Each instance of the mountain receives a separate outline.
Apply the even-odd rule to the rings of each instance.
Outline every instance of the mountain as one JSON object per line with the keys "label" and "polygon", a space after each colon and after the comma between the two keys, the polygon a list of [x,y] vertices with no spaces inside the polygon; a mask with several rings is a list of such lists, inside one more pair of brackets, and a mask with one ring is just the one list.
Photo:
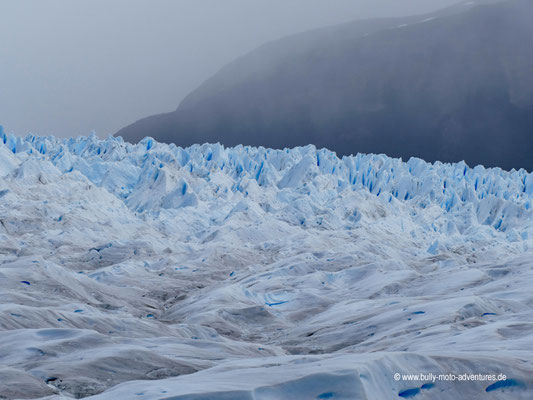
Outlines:
{"label": "mountain", "polygon": [[343,155],[359,153],[385,153],[390,156],[407,158],[414,156],[430,161],[454,162],[464,160],[469,164],[533,170],[533,8],[531,0],[511,0],[502,2],[489,1],[464,3],[433,14],[391,19],[364,20],[301,34],[267,44],[226,66],[185,98],[176,111],[148,117],[120,130],[117,134],[134,143],[149,135],[161,141],[186,146],[196,143],[217,142],[230,146],[240,144],[281,148],[311,143],[319,147],[325,147]]}

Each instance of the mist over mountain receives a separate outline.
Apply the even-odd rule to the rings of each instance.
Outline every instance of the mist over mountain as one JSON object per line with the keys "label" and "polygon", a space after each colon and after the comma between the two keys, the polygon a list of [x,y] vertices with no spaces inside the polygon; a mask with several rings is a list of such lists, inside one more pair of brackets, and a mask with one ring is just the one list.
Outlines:
{"label": "mist over mountain", "polygon": [[240,144],[278,148],[291,147],[310,143],[336,151],[340,156],[355,153],[385,153],[390,156],[407,158],[414,156],[430,161],[454,162],[464,160],[469,164],[533,170],[533,8],[531,0],[469,2],[423,16],[359,21],[305,33],[269,43],[226,66],[189,95],[174,112],[147,117],[116,132],[132,143],[150,135],[160,141],[185,146],[195,143],[218,142],[230,146]]}

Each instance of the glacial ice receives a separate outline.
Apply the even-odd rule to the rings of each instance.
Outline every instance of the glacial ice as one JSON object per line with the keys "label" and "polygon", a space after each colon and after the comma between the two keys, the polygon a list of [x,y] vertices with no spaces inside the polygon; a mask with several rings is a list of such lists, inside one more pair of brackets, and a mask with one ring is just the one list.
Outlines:
{"label": "glacial ice", "polygon": [[[217,144],[195,145],[185,149],[146,138],[135,146],[115,137],[101,140],[94,136],[60,140],[50,136],[19,137],[0,131],[0,398],[170,399],[385,399],[408,398],[530,399],[533,395],[533,295],[530,288],[533,277],[533,173],[442,163],[432,164],[413,158],[406,162],[383,155],[358,155],[340,158],[330,151],[309,146],[282,150],[238,146],[230,149]],[[506,373],[508,382],[410,382],[392,379],[395,373]]]}

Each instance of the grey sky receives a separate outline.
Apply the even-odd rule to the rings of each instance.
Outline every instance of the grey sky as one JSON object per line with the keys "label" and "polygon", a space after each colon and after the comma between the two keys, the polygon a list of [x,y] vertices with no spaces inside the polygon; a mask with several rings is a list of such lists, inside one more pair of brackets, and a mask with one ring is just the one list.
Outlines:
{"label": "grey sky", "polygon": [[78,0],[0,0],[0,125],[20,136],[30,132],[66,137],[89,134],[94,129],[99,136],[105,136],[142,117],[175,109],[183,97],[226,63],[267,41],[306,30],[362,18],[405,15],[430,11],[458,2],[453,0]]}

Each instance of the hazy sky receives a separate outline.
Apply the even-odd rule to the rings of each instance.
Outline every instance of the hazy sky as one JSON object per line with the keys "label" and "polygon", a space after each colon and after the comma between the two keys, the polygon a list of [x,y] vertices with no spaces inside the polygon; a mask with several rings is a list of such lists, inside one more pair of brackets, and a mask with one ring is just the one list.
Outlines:
{"label": "hazy sky", "polygon": [[185,95],[228,62],[267,41],[306,30],[362,18],[405,15],[426,12],[452,4],[458,0],[75,0],[0,0],[0,125],[21,136],[29,132],[67,137],[88,134],[94,129],[99,136],[105,136],[138,119],[152,114],[174,110]]}

